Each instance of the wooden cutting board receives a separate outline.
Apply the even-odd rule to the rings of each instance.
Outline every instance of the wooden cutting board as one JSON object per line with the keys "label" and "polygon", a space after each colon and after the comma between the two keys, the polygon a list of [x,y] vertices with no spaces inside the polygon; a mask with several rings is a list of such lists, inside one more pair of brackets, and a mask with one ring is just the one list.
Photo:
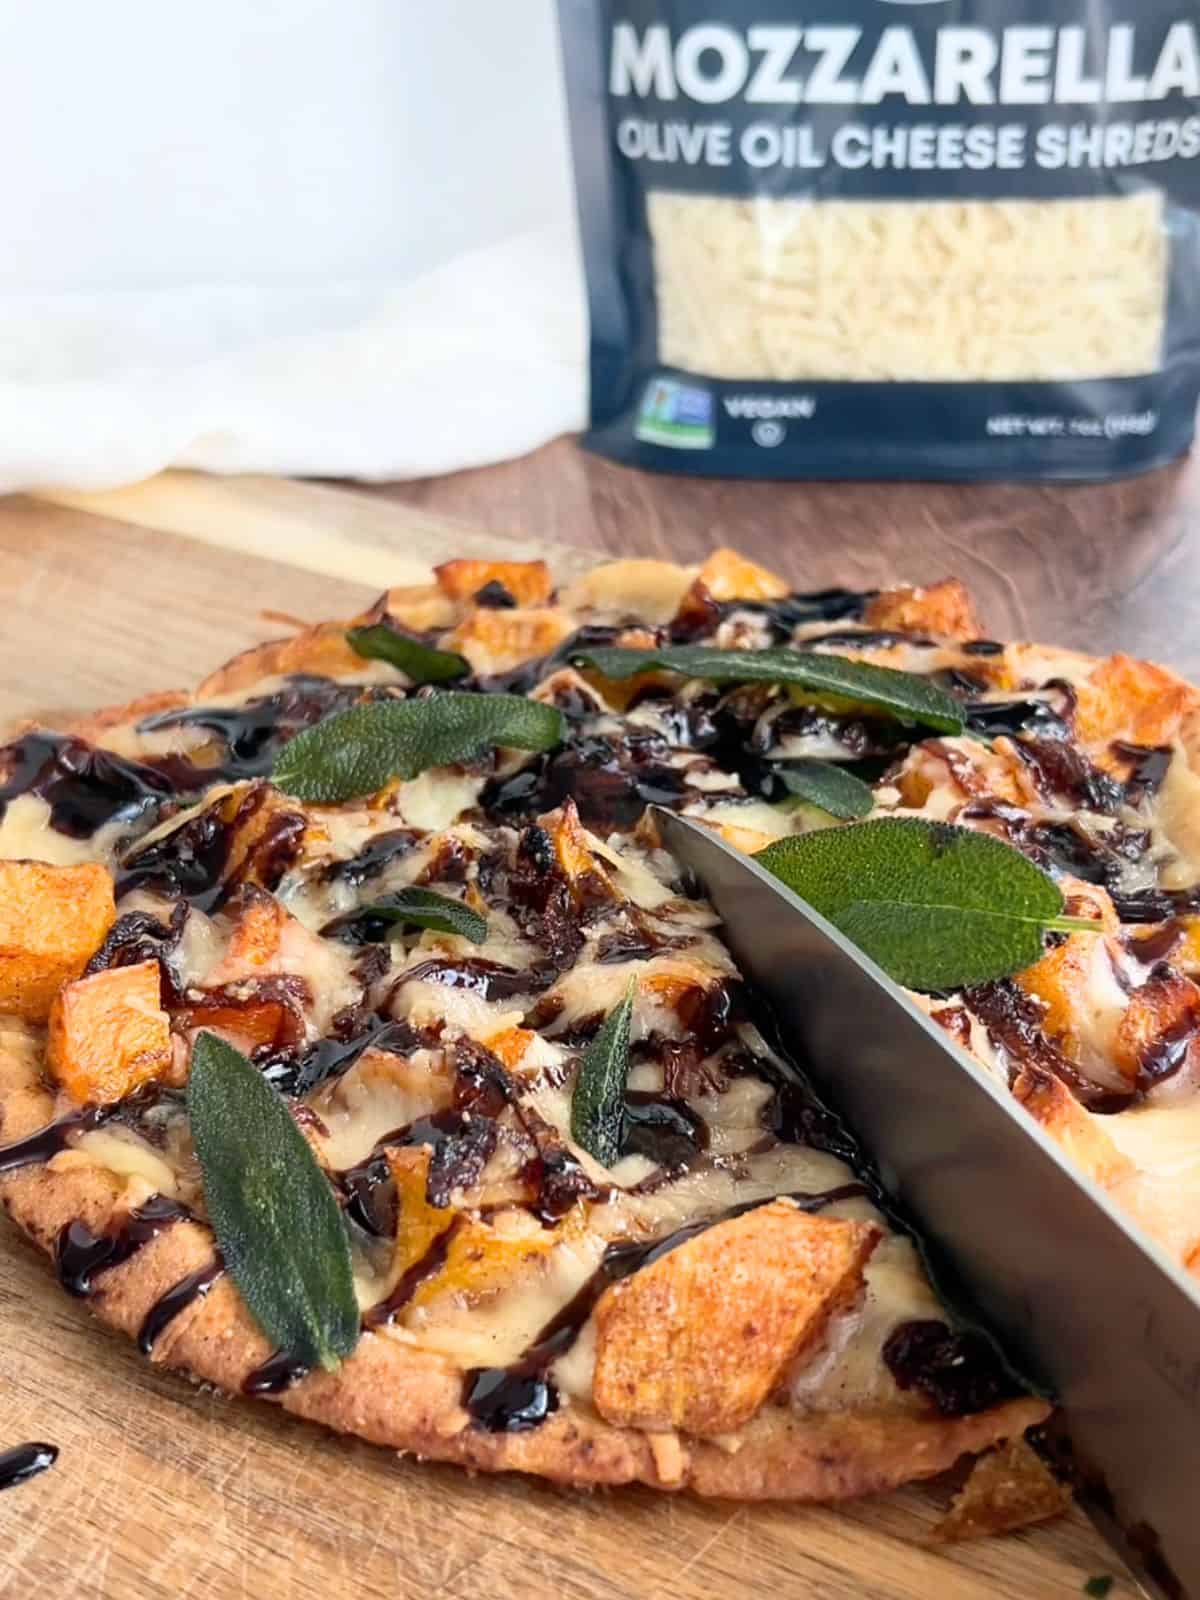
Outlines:
{"label": "wooden cutting board", "polygon": [[[36,1438],[61,1447],[56,1469],[0,1497],[0,1594],[26,1600],[161,1600],[457,1597],[463,1600],[689,1600],[774,1593],[792,1600],[929,1600],[933,1596],[1043,1600],[1078,1596],[1087,1577],[1120,1569],[1078,1513],[1042,1529],[938,1552],[924,1543],[946,1496],[924,1487],[835,1509],[721,1504],[639,1490],[582,1495],[515,1478],[470,1478],[452,1468],[422,1465],[194,1386],[146,1361],[59,1290],[47,1265],[5,1222],[0,1228],[0,1448]],[[591,559],[578,549],[540,549],[344,490],[261,479],[217,480],[176,473],[117,495],[0,500],[0,721],[123,700],[145,691],[193,681],[227,655],[284,629],[265,610],[311,619],[351,613],[389,582],[421,580],[431,562],[455,554],[545,554],[563,574]],[[1133,1587],[1119,1578],[1112,1596],[1130,1596]]]}

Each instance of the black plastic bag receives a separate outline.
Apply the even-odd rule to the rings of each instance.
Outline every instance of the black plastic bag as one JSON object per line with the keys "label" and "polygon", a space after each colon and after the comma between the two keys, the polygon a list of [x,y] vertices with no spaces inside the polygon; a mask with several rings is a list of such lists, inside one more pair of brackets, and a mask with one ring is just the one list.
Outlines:
{"label": "black plastic bag", "polygon": [[1185,452],[1192,440],[1200,372],[1200,0],[743,0],[559,0],[591,318],[591,426],[586,441],[601,454],[665,471],[753,477],[1098,478],[1147,469]]}

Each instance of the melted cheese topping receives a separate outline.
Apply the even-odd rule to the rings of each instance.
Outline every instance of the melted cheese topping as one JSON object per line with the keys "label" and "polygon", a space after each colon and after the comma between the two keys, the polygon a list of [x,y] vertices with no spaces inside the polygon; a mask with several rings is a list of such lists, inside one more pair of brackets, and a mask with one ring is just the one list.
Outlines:
{"label": "melted cheese topping", "polygon": [[69,866],[92,861],[111,866],[115,845],[122,832],[120,824],[109,824],[88,838],[76,839],[51,827],[51,807],[39,795],[23,794],[9,801],[0,824],[0,860],[33,860]]}
{"label": "melted cheese topping", "polygon": [[[446,1211],[503,1248],[519,1246],[509,1278],[458,1280],[432,1272],[382,1335],[443,1353],[467,1368],[513,1362],[592,1277],[610,1241],[658,1241],[678,1229],[781,1194],[822,1195],[853,1180],[847,1164],[827,1152],[773,1138],[769,1047],[746,1023],[732,1029],[703,1060],[688,1055],[693,1002],[737,976],[708,905],[684,898],[670,857],[598,821],[580,837],[619,903],[574,911],[579,928],[540,924],[535,883],[528,903],[491,903],[488,875],[512,873],[519,828],[483,823],[478,808],[485,784],[533,765],[522,752],[502,752],[489,770],[431,770],[366,802],[307,809],[303,849],[267,882],[290,918],[258,975],[303,979],[309,991],[297,1053],[330,1034],[393,1018],[417,1031],[404,1053],[374,1047],[306,1096],[305,1135],[333,1174],[360,1167],[392,1140],[412,1148],[411,1125],[456,1109],[462,1088],[455,1053],[466,1044],[505,1052],[507,1095],[486,1160],[445,1196]],[[697,684],[644,698],[627,712],[625,686],[599,684],[553,662],[534,697],[571,704],[574,734],[618,750],[633,729],[687,811],[746,843],[801,832],[828,819],[750,792],[705,749],[690,748],[692,714],[733,719],[758,760],[849,759],[853,718],[796,716],[804,697],[762,688],[738,700]],[[1200,782],[1180,746],[1156,797],[1107,816],[1041,788],[1012,742],[946,738],[912,745],[876,788],[876,809],[993,828],[1003,822],[963,808],[990,799],[1016,806],[1023,825],[1072,828],[1097,847],[1113,842],[1112,886],[1127,894],[1200,883]],[[828,1215],[873,1220],[885,1235],[866,1269],[862,1292],[788,1374],[788,1395],[797,1410],[927,1407],[917,1393],[899,1391],[879,1356],[888,1334],[906,1320],[944,1318],[913,1246],[863,1197],[830,1203]],[[706,1132],[705,1146],[674,1167],[633,1152],[606,1170],[571,1140],[572,1093],[583,1039],[621,1000],[631,975],[637,977],[631,1090],[665,1096],[667,1048],[674,1049],[671,1093]],[[1123,1198],[1184,1258],[1200,1237],[1200,1098],[1181,1076],[1171,1105],[1151,1103],[1103,1120],[1136,1169]],[[1087,658],[1012,646],[993,668],[952,641],[877,640],[864,623],[801,624],[795,642],[912,672],[984,673],[983,700],[1050,695],[1049,679],[1083,683],[1095,666]],[[114,1124],[86,1133],[60,1163],[94,1162],[132,1183],[201,1203],[186,1127],[178,1116],[152,1129]],[[559,609],[564,625],[668,622],[697,574],[668,564],[627,562],[600,569],[572,585]],[[319,933],[381,895],[416,883],[488,910],[486,943],[398,927],[372,951]],[[1110,959],[1100,941],[1071,1010],[1084,1073],[1116,1088],[1113,1049],[1131,991],[1152,968]],[[29,794],[11,801],[0,828],[0,856],[114,863],[129,828],[115,823],[90,840],[74,841],[50,828],[46,802]],[[236,901],[209,914],[192,907],[169,961],[191,1000],[225,974],[240,912]],[[531,1181],[547,1139],[597,1187],[553,1230],[528,1211]],[[132,723],[106,731],[105,746],[137,760],[220,749],[213,731],[188,725],[140,734]],[[365,1309],[386,1300],[401,1278],[389,1241],[355,1239],[356,1290]],[[760,611],[725,605],[705,643],[752,649],[778,640],[778,625]],[[590,1319],[551,1374],[565,1396],[587,1403],[595,1361],[595,1322]],[[968,1010],[970,1047],[998,1076],[1013,1065]],[[163,841],[231,787],[223,783],[140,838]],[[230,709],[289,686],[277,676],[207,701]],[[119,906],[169,921],[171,901],[139,890]],[[353,861],[386,834],[408,829],[421,835],[357,868]],[[483,963],[530,977],[489,1000]],[[344,684],[403,683],[384,663],[366,662]],[[1126,835],[1149,829],[1152,849],[1120,855]],[[456,983],[409,975],[436,961]],[[644,645],[654,637],[642,626],[617,638]],[[436,594],[448,625],[462,617]]]}
{"label": "melted cheese topping", "polygon": [[1200,882],[1200,776],[1191,766],[1183,749],[1177,745],[1158,794],[1148,811],[1151,826],[1158,832],[1167,848],[1168,858],[1159,871],[1160,880],[1166,888],[1187,888]]}
{"label": "melted cheese topping", "polygon": [[1200,1095],[1193,1093],[1185,1103],[1147,1104],[1102,1120],[1105,1129],[1119,1150],[1136,1162],[1137,1172],[1116,1189],[1115,1198],[1127,1207],[1176,1259],[1195,1268],[1200,1250]]}

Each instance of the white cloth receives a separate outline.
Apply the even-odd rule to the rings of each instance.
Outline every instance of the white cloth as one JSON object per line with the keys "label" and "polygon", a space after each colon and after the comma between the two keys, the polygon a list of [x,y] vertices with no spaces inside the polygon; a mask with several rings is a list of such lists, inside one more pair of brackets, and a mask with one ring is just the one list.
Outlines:
{"label": "white cloth", "polygon": [[210,0],[202,7],[163,6],[161,1],[0,0],[7,46],[0,64],[0,136],[14,155],[0,218],[0,488],[120,485],[172,464],[220,470],[380,478],[427,475],[515,455],[584,422],[587,322],[571,197],[552,0],[306,0]]}
{"label": "white cloth", "polygon": [[407,283],[271,293],[234,288],[0,302],[0,489],[52,486],[104,488],[139,479],[170,464],[223,472],[261,472],[383,480],[427,475],[512,457],[583,424],[586,392],[584,310],[573,228],[551,225],[466,254]]}

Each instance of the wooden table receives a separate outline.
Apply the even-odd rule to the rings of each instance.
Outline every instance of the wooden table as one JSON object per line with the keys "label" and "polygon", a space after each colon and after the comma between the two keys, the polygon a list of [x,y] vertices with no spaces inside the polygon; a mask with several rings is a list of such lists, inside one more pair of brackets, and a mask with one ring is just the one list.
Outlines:
{"label": "wooden table", "polygon": [[[117,495],[0,500],[0,718],[120,700],[165,683],[193,681],[224,656],[281,628],[262,608],[312,617],[350,612],[388,581],[409,581],[431,558],[550,547],[561,572],[603,553],[638,552],[694,560],[718,542],[732,543],[808,588],[961,575],[976,592],[992,629],[1108,649],[1119,643],[1199,674],[1200,550],[1188,538],[1200,504],[1200,469],[1186,465],[1111,487],[1055,488],[724,484],[637,474],[588,457],[563,440],[522,461],[436,480],[370,489],[172,476]],[[587,1498],[519,1479],[471,1480],[451,1468],[425,1467],[189,1386],[145,1361],[60,1292],[43,1262],[5,1226],[0,1229],[0,1445],[44,1436],[63,1448],[55,1471],[0,1498],[0,1596],[23,1600],[325,1600],[348,1593],[366,1600],[553,1600],[692,1600],[776,1593],[790,1600],[996,1600],[1070,1600],[1089,1576],[1119,1567],[1078,1515],[1013,1537],[933,1553],[921,1541],[939,1512],[934,1492],[920,1488],[839,1509],[720,1505],[636,1490]]]}

